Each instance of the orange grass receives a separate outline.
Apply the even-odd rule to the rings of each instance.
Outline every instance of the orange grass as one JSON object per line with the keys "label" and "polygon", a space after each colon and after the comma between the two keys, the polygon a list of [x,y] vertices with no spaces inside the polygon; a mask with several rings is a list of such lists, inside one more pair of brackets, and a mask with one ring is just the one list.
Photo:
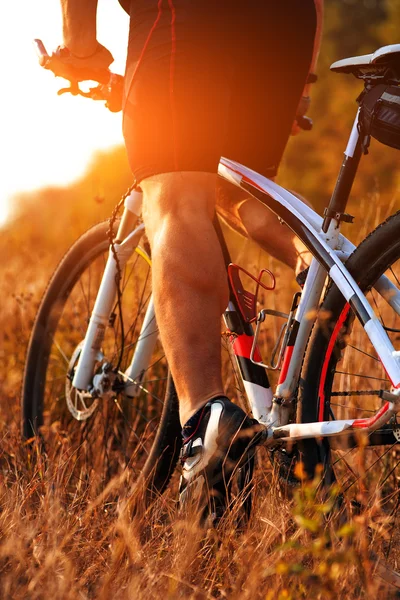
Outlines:
{"label": "orange grass", "polygon": [[[370,551],[377,551],[387,539],[390,525],[377,499],[357,514],[328,516],[330,504],[337,491],[325,498],[319,497],[315,484],[305,484],[300,478],[297,489],[285,496],[265,450],[260,450],[254,492],[255,506],[250,523],[244,531],[237,530],[235,516],[240,507],[239,502],[215,530],[203,531],[192,519],[186,520],[177,511],[177,473],[167,492],[152,505],[132,515],[129,502],[143,458],[138,451],[127,463],[118,457],[118,448],[113,447],[111,454],[104,451],[107,441],[107,428],[100,435],[82,438],[77,448],[71,450],[72,430],[52,429],[46,456],[42,456],[38,447],[25,444],[19,434],[20,412],[20,388],[26,346],[39,299],[57,258],[72,240],[78,227],[68,229],[55,246],[53,235],[46,237],[45,228],[41,231],[21,218],[4,230],[0,243],[2,254],[10,258],[1,265],[1,295],[2,299],[0,361],[1,394],[0,415],[0,598],[33,599],[187,599],[229,598],[234,599],[362,598],[391,598],[393,593],[375,574],[377,563]],[[271,267],[278,279],[277,291],[265,298],[266,305],[283,311],[288,308],[294,287],[288,280],[289,272],[246,242],[244,246],[234,237],[235,259],[248,268]],[[376,224],[371,210],[358,233],[362,236]],[[272,339],[275,334],[273,326],[268,336]]]}

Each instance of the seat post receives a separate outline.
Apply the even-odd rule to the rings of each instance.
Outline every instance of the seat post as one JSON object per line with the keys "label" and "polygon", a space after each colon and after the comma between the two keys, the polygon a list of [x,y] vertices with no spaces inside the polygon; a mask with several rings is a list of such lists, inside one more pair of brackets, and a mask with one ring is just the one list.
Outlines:
{"label": "seat post", "polygon": [[358,128],[359,111],[358,110],[353,126],[336,183],[328,208],[325,209],[322,230],[326,233],[332,220],[352,222],[353,218],[345,213],[347,204],[362,154],[362,146],[361,139]]}

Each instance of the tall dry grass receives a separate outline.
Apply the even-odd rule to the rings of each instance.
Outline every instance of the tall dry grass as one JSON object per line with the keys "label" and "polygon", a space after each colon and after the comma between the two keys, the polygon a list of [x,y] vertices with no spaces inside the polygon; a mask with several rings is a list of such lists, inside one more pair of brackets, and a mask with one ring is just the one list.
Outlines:
{"label": "tall dry grass", "polygon": [[[128,464],[117,462],[111,479],[102,437],[83,439],[78,451],[71,451],[70,438],[72,431],[54,431],[45,457],[37,446],[26,445],[20,435],[20,388],[27,342],[40,297],[58,257],[71,242],[71,230],[57,244],[46,242],[45,231],[27,230],[26,223],[17,221],[4,230],[0,242],[1,253],[9,259],[2,262],[0,275],[2,299],[0,361],[1,394],[0,411],[0,599],[105,599],[228,598],[232,599],[363,598],[394,598],[394,591],[377,575],[378,563],[375,556],[389,539],[392,526],[379,503],[379,497],[357,510],[330,512],[337,490],[324,497],[319,494],[315,483],[305,483],[299,470],[299,483],[286,495],[265,451],[260,449],[254,489],[254,510],[248,527],[244,530],[237,528],[238,503],[216,529],[204,530],[192,519],[184,518],[177,509],[177,473],[168,491],[150,506],[132,515],[130,500],[143,458],[139,453],[132,455]],[[274,270],[278,282],[277,291],[264,300],[272,308],[287,311],[294,288],[287,270],[249,244],[231,238],[235,247],[235,259],[248,268],[257,270],[261,264]],[[358,232],[362,238],[384,214],[377,217],[367,201],[361,211],[366,216]],[[277,332],[273,325],[266,337],[271,340]]]}

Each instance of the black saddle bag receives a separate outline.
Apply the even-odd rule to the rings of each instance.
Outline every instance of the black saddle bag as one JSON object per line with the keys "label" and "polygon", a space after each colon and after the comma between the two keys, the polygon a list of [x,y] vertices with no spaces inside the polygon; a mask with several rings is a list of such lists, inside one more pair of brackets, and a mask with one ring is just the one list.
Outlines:
{"label": "black saddle bag", "polygon": [[360,105],[360,120],[359,118],[360,131],[363,141],[363,149],[366,154],[370,137],[372,137],[384,144],[396,149],[400,149],[400,87],[392,85],[378,84],[369,90],[365,91],[358,100]]}

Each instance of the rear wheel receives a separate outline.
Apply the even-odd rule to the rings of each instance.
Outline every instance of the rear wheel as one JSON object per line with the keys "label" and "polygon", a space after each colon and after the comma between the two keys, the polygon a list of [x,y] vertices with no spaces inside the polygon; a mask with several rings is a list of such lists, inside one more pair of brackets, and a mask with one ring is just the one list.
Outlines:
{"label": "rear wheel", "polygon": [[[379,390],[391,390],[391,383],[361,324],[354,317],[337,287],[332,285],[322,306],[319,319],[311,337],[300,384],[298,410],[298,421],[302,422],[369,417],[382,406]],[[387,539],[374,544],[390,567],[400,571],[400,447],[395,435],[395,423],[390,423],[380,431],[370,434],[364,442],[354,438],[345,438],[341,441],[324,439],[320,444],[313,440],[305,440],[299,444],[304,464],[309,475],[313,476],[317,464],[323,464],[325,481],[337,481],[344,498],[348,500],[348,506],[371,508],[379,505],[388,518]],[[357,249],[347,262],[347,267],[364,292],[387,332],[395,349],[400,349],[400,307],[396,312],[372,287],[383,273],[400,289],[400,213],[396,213],[376,229]]]}

